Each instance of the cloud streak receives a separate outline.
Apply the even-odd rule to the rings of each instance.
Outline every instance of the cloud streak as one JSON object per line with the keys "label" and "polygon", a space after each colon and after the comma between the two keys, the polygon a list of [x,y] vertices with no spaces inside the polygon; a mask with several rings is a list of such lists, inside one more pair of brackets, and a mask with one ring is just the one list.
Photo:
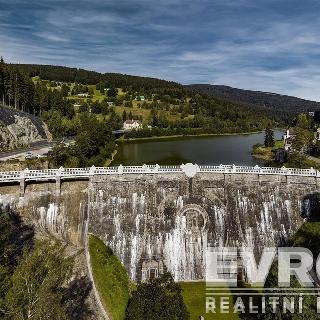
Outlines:
{"label": "cloud streak", "polygon": [[320,100],[317,84],[320,78],[319,60],[320,38],[318,31],[320,26],[318,15],[320,3],[315,0],[263,0],[209,0],[194,1],[188,0],[112,0],[108,1],[88,0],[74,1],[48,0],[44,2],[29,0],[13,0],[9,2],[0,0],[0,52],[9,62],[32,63],[41,63],[81,67],[104,72],[119,72],[163,78],[187,84],[200,82],[229,85],[242,88],[278,92],[316,100]]}

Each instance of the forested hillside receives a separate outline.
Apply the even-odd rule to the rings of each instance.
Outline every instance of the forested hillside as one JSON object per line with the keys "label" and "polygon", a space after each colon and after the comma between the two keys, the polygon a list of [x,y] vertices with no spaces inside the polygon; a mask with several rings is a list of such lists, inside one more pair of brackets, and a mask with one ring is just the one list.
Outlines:
{"label": "forested hillside", "polygon": [[[21,73],[40,80],[35,82],[34,104],[33,108],[36,114],[41,114],[45,111],[58,110],[62,115],[71,119],[76,111],[84,112],[88,111],[92,113],[108,116],[114,112],[125,120],[129,117],[142,120],[145,124],[157,129],[152,131],[141,131],[138,135],[162,134],[163,129],[170,129],[170,135],[175,130],[179,130],[174,134],[201,133],[216,133],[254,131],[264,129],[269,121],[267,116],[258,115],[246,107],[189,91],[180,84],[168,81],[151,78],[109,73],[102,74],[94,71],[57,66],[41,65],[7,65]],[[72,104],[79,106],[77,110],[72,108]],[[79,96],[86,94],[85,100]]]}
{"label": "forested hillside", "polygon": [[158,79],[114,73],[107,73],[103,74],[98,72],[60,66],[42,65],[37,65],[15,64],[17,65],[12,65],[31,77],[38,76],[42,79],[53,81],[88,84],[96,84],[102,81],[106,82],[110,86],[123,88],[127,90],[136,90],[138,91],[143,89],[146,93],[152,90],[152,93],[161,93],[166,94],[183,91],[183,86],[177,83]]}
{"label": "forested hillside", "polygon": [[106,165],[115,148],[114,138],[111,132],[122,128],[124,121],[134,119],[140,121],[140,128],[136,130],[125,131],[125,138],[182,135],[217,134],[230,133],[253,132],[262,130],[269,126],[279,125],[273,118],[267,115],[258,114],[246,106],[241,106],[234,103],[194,92],[177,83],[151,78],[109,73],[101,74],[97,72],[74,68],[40,65],[19,65],[7,64],[2,60],[0,66],[0,98],[3,104],[11,108],[24,111],[40,117],[44,121],[55,138],[70,136],[75,136],[75,144],[68,148],[62,147],[55,150],[55,165],[74,166]]}
{"label": "forested hillside", "polygon": [[287,122],[291,120],[295,116],[300,113],[305,112],[319,110],[320,108],[320,102],[312,101],[290,96],[258,91],[245,90],[234,88],[228,86],[204,84],[196,84],[185,86],[186,88],[214,97],[245,105],[254,109],[259,110],[274,116]]}
{"label": "forested hillside", "polygon": [[34,83],[28,74],[13,65],[6,64],[1,57],[0,66],[0,103],[4,106],[8,106],[21,111],[36,115],[40,115],[45,111],[53,109],[59,110],[64,116],[72,116],[72,107],[70,101],[64,99],[63,92],[59,90],[49,90],[45,84],[41,82]]}

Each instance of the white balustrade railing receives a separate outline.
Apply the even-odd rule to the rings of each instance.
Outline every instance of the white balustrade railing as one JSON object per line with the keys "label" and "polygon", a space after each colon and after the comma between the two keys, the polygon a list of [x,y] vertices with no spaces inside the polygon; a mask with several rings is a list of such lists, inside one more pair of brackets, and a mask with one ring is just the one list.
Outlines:
{"label": "white balustrade railing", "polygon": [[65,168],[41,170],[32,170],[26,169],[22,171],[16,171],[0,172],[0,183],[11,182],[18,182],[22,180],[30,181],[31,180],[44,180],[65,179],[90,178],[91,176],[108,175],[133,174],[152,174],[175,173],[183,173],[190,177],[194,176],[197,173],[243,174],[276,175],[312,177],[320,177],[320,172],[312,168],[308,169],[290,168],[261,167],[257,166],[252,167],[248,166],[222,165],[216,166],[185,164],[187,165],[175,166],[164,166],[154,165],[132,166],[104,167],[76,168]]}

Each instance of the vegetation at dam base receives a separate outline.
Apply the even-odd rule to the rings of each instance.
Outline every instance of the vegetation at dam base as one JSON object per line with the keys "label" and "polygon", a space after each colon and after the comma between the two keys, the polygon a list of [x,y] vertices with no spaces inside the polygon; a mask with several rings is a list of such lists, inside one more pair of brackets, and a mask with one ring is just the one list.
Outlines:
{"label": "vegetation at dam base", "polygon": [[179,282],[182,289],[182,293],[184,301],[190,314],[190,320],[198,320],[201,315],[203,316],[205,320],[238,320],[239,318],[238,313],[229,313],[231,314],[220,313],[219,305],[217,305],[216,313],[210,313],[206,314],[206,282]]}
{"label": "vegetation at dam base", "polygon": [[65,246],[55,240],[35,240],[33,227],[22,223],[20,216],[9,210],[0,209],[0,318],[6,320],[21,320],[28,319],[41,320],[45,319],[52,320],[75,320],[86,319],[91,312],[86,304],[87,295],[91,288],[91,284],[83,278],[73,277],[73,271],[74,259],[65,253]]}
{"label": "vegetation at dam base", "polygon": [[168,320],[172,319],[183,320],[188,320],[189,316],[182,297],[180,285],[174,281],[170,273],[164,273],[161,277],[147,283],[143,283],[136,286],[130,280],[124,267],[109,247],[106,246],[103,241],[93,235],[89,235],[89,250],[94,280],[103,304],[113,320],[142,320],[146,319],[151,320]]}
{"label": "vegetation at dam base", "polygon": [[[113,266],[110,270],[110,262],[105,261],[105,257],[110,254],[109,250],[102,241],[95,237],[91,236],[91,239],[100,251],[99,255],[104,252],[104,257],[100,257],[100,270],[95,269],[100,275],[99,279],[96,278],[98,288],[101,285],[107,287],[105,283],[109,281],[110,276],[114,279],[118,278],[117,271],[121,274],[119,281],[125,284],[122,287],[124,299],[117,300],[117,302],[121,301],[121,307],[114,301],[115,306],[122,308],[122,317],[115,316],[114,319],[139,320],[168,320],[172,319],[191,320],[199,320],[199,316],[203,316],[205,320],[236,320],[240,319],[249,320],[254,319],[267,320],[271,319],[288,320],[294,320],[308,317],[309,320],[317,319],[316,306],[314,297],[304,297],[303,311],[301,314],[295,313],[282,313],[282,299],[276,313],[272,310],[271,306],[267,305],[265,312],[256,314],[249,314],[249,307],[250,301],[247,296],[243,296],[237,291],[233,291],[229,288],[230,305],[234,304],[240,296],[244,305],[244,313],[233,311],[233,305],[228,313],[220,313],[219,302],[220,296],[216,295],[216,306],[215,313],[210,313],[206,314],[206,286],[205,282],[185,282],[175,283],[169,273],[163,274],[160,278],[129,288],[129,281],[125,271],[120,262],[111,254]],[[320,251],[320,223],[318,219],[319,214],[318,209],[317,198],[313,202],[313,207],[310,219],[303,224],[288,244],[294,247],[302,247],[309,248],[316,257]],[[267,288],[277,288],[277,268],[275,262],[268,276],[265,286]],[[264,294],[268,296],[268,291],[260,290],[255,292],[262,294],[254,297],[253,303],[260,308],[261,304],[261,298]],[[113,292],[108,292],[107,295],[113,294],[117,296],[118,289],[118,283],[113,286],[109,286],[109,290],[116,290]],[[239,281],[238,288],[248,288],[249,284]],[[292,282],[292,288],[300,288],[297,282],[293,277]],[[225,297],[227,290],[221,296]],[[109,269],[106,273],[106,268]]]}
{"label": "vegetation at dam base", "polygon": [[137,319],[146,320],[189,320],[190,316],[182,296],[180,284],[174,281],[173,277],[169,272],[165,272],[157,278],[149,280],[148,282],[141,283],[137,286],[137,290],[132,293],[132,297],[130,298],[126,312],[126,320],[139,320]]}
{"label": "vegetation at dam base", "polygon": [[89,234],[89,250],[94,280],[103,304],[114,320],[123,320],[125,317],[125,313],[129,298],[131,284],[126,271],[119,260],[113,253],[111,249],[106,246],[102,240],[95,236]]}

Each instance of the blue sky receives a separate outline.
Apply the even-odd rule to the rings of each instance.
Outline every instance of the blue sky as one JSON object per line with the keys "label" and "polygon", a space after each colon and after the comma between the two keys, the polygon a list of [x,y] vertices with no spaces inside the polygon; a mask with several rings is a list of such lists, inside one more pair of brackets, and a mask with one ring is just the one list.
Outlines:
{"label": "blue sky", "polygon": [[102,72],[116,72],[157,77],[180,82],[185,84],[198,83],[222,84],[242,88],[283,93],[320,101],[320,0],[314,0],[127,0],[79,0],[75,1],[45,0],[40,1],[28,0],[0,0],[0,54],[9,62],[53,64],[81,67]]}

